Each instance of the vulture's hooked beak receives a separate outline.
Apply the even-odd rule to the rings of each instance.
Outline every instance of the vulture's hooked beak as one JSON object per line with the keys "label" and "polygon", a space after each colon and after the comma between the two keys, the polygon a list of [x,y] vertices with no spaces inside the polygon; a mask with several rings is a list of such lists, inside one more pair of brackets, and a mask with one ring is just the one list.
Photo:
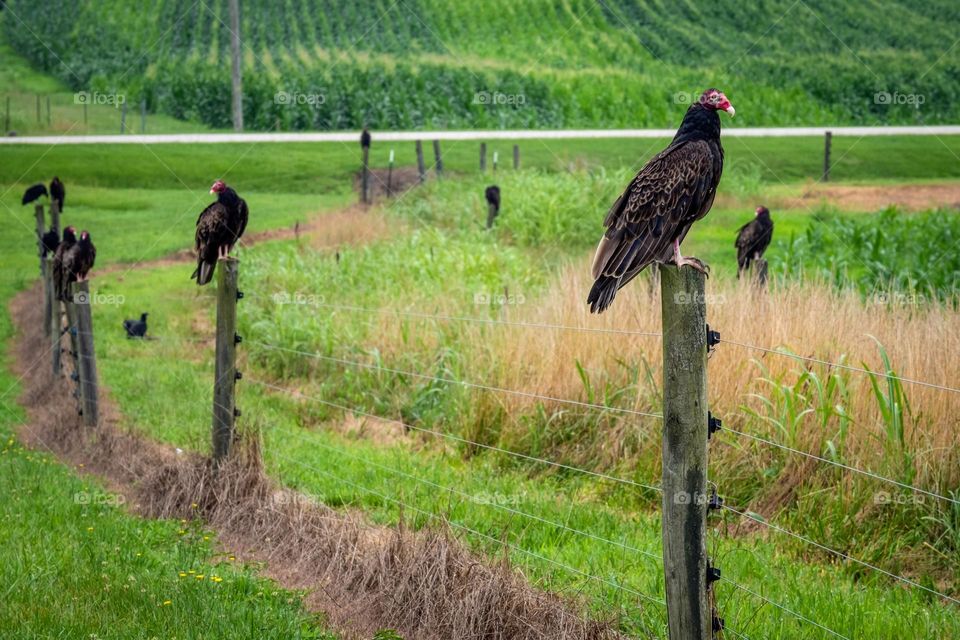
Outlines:
{"label": "vulture's hooked beak", "polygon": [[210,195],[214,195],[215,193],[215,192],[212,188],[209,192]]}
{"label": "vulture's hooked beak", "polygon": [[732,117],[734,117],[736,112],[734,106],[730,105],[726,107],[725,111]]}

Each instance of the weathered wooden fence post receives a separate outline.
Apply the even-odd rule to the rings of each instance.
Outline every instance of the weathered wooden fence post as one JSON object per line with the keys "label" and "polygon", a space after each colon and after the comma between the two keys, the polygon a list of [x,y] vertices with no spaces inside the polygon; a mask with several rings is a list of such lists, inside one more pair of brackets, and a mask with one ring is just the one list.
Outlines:
{"label": "weathered wooden fence post", "polygon": [[239,413],[236,409],[235,398],[235,388],[238,377],[236,367],[236,346],[240,341],[240,337],[236,332],[236,310],[237,302],[241,295],[238,291],[238,279],[239,263],[234,257],[220,261],[218,272],[216,353],[212,433],[213,455],[215,461],[219,462],[228,455],[234,435],[235,419]]}
{"label": "weathered wooden fence post", "polygon": [[420,183],[424,183],[426,179],[426,173],[422,142],[418,139],[415,144],[416,150],[417,162],[419,178]]}
{"label": "weathered wooden fence post", "polygon": [[147,113],[146,100],[142,98],[140,108],[141,106],[141,134],[146,134],[146,123]]}
{"label": "weathered wooden fence post", "polygon": [[37,204],[35,207],[35,212],[36,228],[38,248],[38,255],[40,259],[40,265],[41,273],[43,273],[44,266],[43,261],[43,240],[45,220],[44,213],[44,208],[42,204]]}
{"label": "weathered wooden fence post", "polygon": [[829,181],[831,148],[832,142],[832,131],[826,131],[825,134],[824,159],[822,179],[823,183]]}
{"label": "weathered wooden fence post", "polygon": [[387,192],[387,196],[388,198],[392,196],[392,175],[395,157],[393,148],[391,149],[389,154],[388,169]]}
{"label": "weathered wooden fence post", "polygon": [[479,164],[481,173],[485,172],[486,168],[486,155],[487,151],[486,142],[480,144],[480,151]]}
{"label": "weathered wooden fence post", "polygon": [[705,274],[688,267],[662,266],[660,270],[663,337],[663,443],[662,466],[663,511],[662,524],[664,573],[669,636],[670,640],[708,640],[712,633],[712,613],[708,597],[708,562],[706,550],[707,478],[707,442],[708,438],[706,370],[707,356],[707,334],[705,300]]}
{"label": "weathered wooden fence post", "polygon": [[127,104],[125,99],[121,107],[121,114],[120,133],[125,135],[126,131]]}
{"label": "weathered wooden fence post", "polygon": [[498,165],[498,151],[494,151],[492,155],[492,169],[494,173],[496,173]]}
{"label": "weathered wooden fence post", "polygon": [[53,322],[52,317],[54,306],[53,279],[52,269],[53,265],[53,256],[48,256],[43,261],[44,297],[44,335],[49,338],[53,334],[52,325]]}
{"label": "weathered wooden fence post", "polygon": [[80,387],[79,348],[77,322],[77,313],[74,305],[69,303],[63,304],[57,298],[54,292],[54,313],[56,314],[55,327],[59,332],[60,328],[60,315],[61,303],[65,310],[67,325],[67,332],[69,336],[70,350],[69,354],[71,357],[73,365],[73,370],[71,378],[75,384],[73,394],[77,406],[78,414],[82,414],[82,409],[80,397]]}
{"label": "weathered wooden fence post", "polygon": [[83,102],[83,119],[84,127],[86,128],[88,124],[88,109],[87,102]]}
{"label": "weathered wooden fence post", "polygon": [[443,167],[440,144],[440,140],[433,140],[433,146],[435,158],[435,168],[437,177],[440,178],[442,175]]}
{"label": "weathered wooden fence post", "polygon": [[92,302],[89,289],[89,281],[71,283],[69,305],[73,305],[73,314],[77,336],[77,359],[79,366],[79,378],[81,401],[81,409],[84,423],[88,426],[96,426],[98,422],[98,404],[97,399],[98,383],[92,317]]}
{"label": "weathered wooden fence post", "polygon": [[60,229],[60,211],[58,201],[51,199],[50,208],[50,213],[51,217],[50,224],[50,228],[58,233],[59,237]]}
{"label": "weathered wooden fence post", "polygon": [[361,202],[367,204],[370,202],[369,197],[369,147],[363,145],[362,150],[362,163],[361,186]]}
{"label": "weathered wooden fence post", "polygon": [[768,275],[768,264],[766,260],[762,258],[757,258],[753,264],[753,275],[755,284],[761,288],[765,288],[767,283]]}
{"label": "weathered wooden fence post", "polygon": [[513,169],[518,170],[520,166],[520,149],[518,144],[513,144]]}

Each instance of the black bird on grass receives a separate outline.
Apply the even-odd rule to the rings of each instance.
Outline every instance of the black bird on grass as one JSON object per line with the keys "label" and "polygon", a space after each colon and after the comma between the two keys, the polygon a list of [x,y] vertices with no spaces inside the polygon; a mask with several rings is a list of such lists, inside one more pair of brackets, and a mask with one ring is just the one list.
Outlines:
{"label": "black bird on grass", "polygon": [[63,253],[60,275],[60,282],[57,288],[60,300],[69,302],[69,285],[74,282],[81,282],[87,280],[89,272],[94,265],[96,257],[96,249],[88,232],[84,229],[75,244]]}
{"label": "black bird on grass", "polygon": [[142,313],[139,320],[128,319],[123,321],[123,326],[126,331],[128,338],[141,338],[145,337],[147,330],[147,321],[148,313]]}
{"label": "black bird on grass", "polygon": [[364,127],[361,133],[360,142],[362,148],[369,148],[371,145],[371,135],[368,128]]}
{"label": "black bird on grass", "polygon": [[499,214],[501,202],[501,197],[500,188],[496,185],[490,185],[485,190],[485,198],[488,206],[487,229],[491,228],[494,220]]}
{"label": "black bird on grass", "polygon": [[33,202],[37,200],[41,197],[49,195],[46,187],[43,183],[38,183],[28,188],[24,193],[22,200],[22,206]]}
{"label": "black bird on grass", "polygon": [[219,179],[211,187],[210,193],[218,196],[217,201],[208,206],[199,216],[196,225],[195,248],[198,262],[196,269],[191,277],[196,279],[198,285],[208,284],[213,276],[217,261],[227,258],[233,247],[244,233],[249,215],[247,204],[235,191]]}
{"label": "black bird on grass", "polygon": [[612,303],[617,292],[651,263],[675,263],[679,268],[686,265],[706,273],[707,267],[699,259],[681,256],[680,245],[693,223],[705,216],[712,206],[722,171],[724,154],[720,141],[720,119],[717,112],[723,110],[733,116],[735,111],[726,96],[718,89],[708,89],[689,107],[671,144],[647,163],[615,202],[604,220],[606,231],[598,246],[592,268],[592,275],[595,281],[587,299],[591,312],[601,313]]}
{"label": "black bird on grass", "polygon": [[755,218],[743,226],[738,231],[735,246],[737,248],[738,278],[742,272],[749,270],[752,261],[760,259],[771,242],[774,224],[770,216],[769,209],[760,205],[755,211]]}
{"label": "black bird on grass", "polygon": [[64,230],[62,239],[54,252],[53,267],[53,282],[57,299],[60,300],[64,299],[64,295],[61,289],[61,284],[64,280],[64,257],[73,247],[77,241],[74,227],[68,226]]}
{"label": "black bird on grass", "polygon": [[55,176],[50,185],[49,191],[51,199],[51,202],[56,202],[58,205],[58,209],[61,213],[64,207],[65,197],[65,187],[63,183],[59,178]]}
{"label": "black bird on grass", "polygon": [[55,254],[56,251],[60,243],[60,236],[56,229],[51,228],[46,232],[44,233],[41,239],[42,249],[42,257],[46,257],[50,254]]}

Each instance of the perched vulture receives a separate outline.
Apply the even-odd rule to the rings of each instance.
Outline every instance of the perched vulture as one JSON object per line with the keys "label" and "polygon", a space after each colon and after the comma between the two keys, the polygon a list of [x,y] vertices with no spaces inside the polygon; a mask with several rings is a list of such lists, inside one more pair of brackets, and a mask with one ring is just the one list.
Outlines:
{"label": "perched vulture", "polygon": [[94,265],[96,257],[96,249],[88,232],[83,230],[75,244],[63,253],[60,275],[61,280],[58,289],[61,301],[69,301],[69,285],[74,282],[80,282],[86,280],[89,272]]}
{"label": "perched vulture", "polygon": [[211,187],[210,194],[217,194],[218,199],[201,212],[196,223],[195,250],[198,262],[196,269],[191,277],[196,279],[198,285],[204,285],[211,281],[218,260],[226,258],[233,247],[243,234],[248,221],[249,214],[247,204],[234,190],[218,179]]}
{"label": "perched vulture", "polygon": [[33,202],[44,196],[48,196],[48,192],[46,186],[41,183],[39,183],[28,188],[25,192],[22,198],[22,206]]}
{"label": "perched vulture", "polygon": [[501,200],[500,189],[497,185],[487,186],[485,193],[485,198],[488,204],[494,208],[495,213],[499,213]]}
{"label": "perched vulture", "polygon": [[147,330],[147,321],[148,313],[142,313],[139,321],[130,319],[124,320],[123,325],[128,338],[141,338],[145,337]]}
{"label": "perched vulture", "polygon": [[493,225],[494,220],[499,214],[501,200],[499,187],[496,185],[491,185],[486,188],[485,193],[485,198],[488,204],[487,228],[490,229]]}
{"label": "perched vulture", "polygon": [[77,240],[74,227],[69,226],[64,229],[62,240],[57,247],[54,254],[53,265],[53,281],[57,299],[61,300],[65,299],[65,293],[61,288],[62,282],[64,282],[64,257],[75,245]]}
{"label": "perched vulture", "polygon": [[600,313],[610,306],[618,290],[629,282],[651,263],[674,263],[680,267],[688,265],[705,273],[707,268],[699,259],[681,256],[680,244],[694,222],[705,216],[712,206],[722,171],[724,154],[720,141],[720,120],[717,111],[723,110],[733,116],[735,111],[726,96],[718,89],[708,89],[689,107],[671,144],[647,163],[615,202],[604,220],[606,231],[598,246],[592,266],[592,275],[595,281],[587,299],[591,312]]}
{"label": "perched vulture", "polygon": [[369,148],[371,145],[371,135],[367,127],[364,127],[361,134],[360,142],[362,148]]}
{"label": "perched vulture", "polygon": [[46,257],[50,254],[55,253],[60,243],[60,238],[56,229],[52,228],[45,233],[43,235],[41,239],[42,249],[42,257]]}
{"label": "perched vulture", "polygon": [[739,229],[735,243],[737,249],[738,277],[743,272],[749,270],[752,261],[760,259],[771,242],[774,224],[770,216],[769,209],[763,206],[758,206],[755,212],[755,218]]}
{"label": "perched vulture", "polygon": [[58,206],[58,210],[62,212],[63,210],[65,198],[65,188],[63,182],[60,181],[59,177],[55,176],[50,185],[49,191],[52,202],[57,202]]}

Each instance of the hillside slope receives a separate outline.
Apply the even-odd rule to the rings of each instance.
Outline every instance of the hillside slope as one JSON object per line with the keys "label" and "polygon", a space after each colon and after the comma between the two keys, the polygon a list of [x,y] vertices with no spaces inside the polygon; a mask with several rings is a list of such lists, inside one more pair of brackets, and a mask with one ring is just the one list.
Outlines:
{"label": "hillside slope", "polygon": [[[766,0],[663,3],[656,0],[530,0],[519,4],[509,0],[409,0],[354,3],[341,0],[242,0],[246,124],[255,129],[344,129],[367,122],[377,128],[456,127],[600,127],[673,126],[681,104],[708,85],[722,86],[738,107],[737,125],[851,123],[956,123],[960,59],[951,53],[960,6],[946,0],[918,3],[879,0],[861,5],[814,1]],[[220,128],[229,125],[230,66],[227,0],[162,0],[148,5],[132,0],[98,0],[66,4],[51,0],[10,0],[1,25],[11,45],[41,68],[57,74],[77,90],[118,90],[147,99],[151,108]]]}

